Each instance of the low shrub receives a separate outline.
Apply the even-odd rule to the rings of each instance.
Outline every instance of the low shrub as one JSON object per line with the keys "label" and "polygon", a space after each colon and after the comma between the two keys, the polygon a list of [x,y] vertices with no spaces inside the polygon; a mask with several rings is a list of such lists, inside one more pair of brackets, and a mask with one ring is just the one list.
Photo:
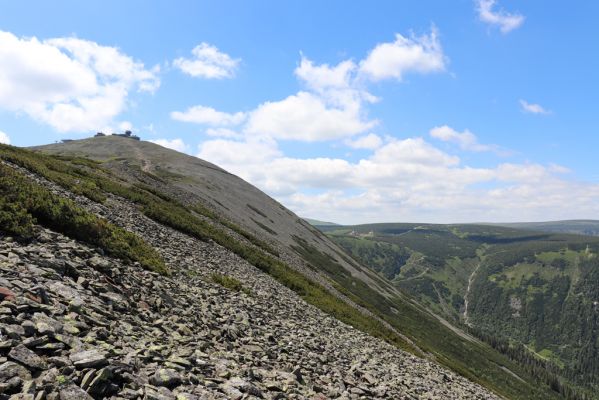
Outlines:
{"label": "low shrub", "polygon": [[44,187],[35,183],[9,166],[0,164],[0,191],[4,194],[0,201],[0,230],[24,240],[31,239],[34,233],[33,226],[36,223],[76,239],[101,248],[109,255],[131,262],[137,261],[145,268],[164,274],[168,273],[167,267],[157,252],[136,235],[112,224],[101,218],[80,208],[72,201],[54,194]]}

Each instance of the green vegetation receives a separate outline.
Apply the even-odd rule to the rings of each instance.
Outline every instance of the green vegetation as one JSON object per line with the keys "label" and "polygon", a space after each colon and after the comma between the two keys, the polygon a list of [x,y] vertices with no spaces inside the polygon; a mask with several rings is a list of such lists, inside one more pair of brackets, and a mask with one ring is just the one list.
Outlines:
{"label": "green vegetation", "polygon": [[[335,287],[355,302],[369,310],[396,328],[413,341],[422,351],[434,355],[438,362],[508,398],[539,399],[546,399],[558,397],[547,387],[532,385],[526,382],[535,382],[534,378],[522,368],[507,357],[500,354],[487,345],[457,334],[431,315],[423,308],[401,297],[387,298],[358,279],[354,279],[345,269],[329,256],[322,253],[302,239],[296,237],[294,249],[315,267],[326,272],[336,284]],[[516,381],[502,367],[509,369],[527,381]],[[364,246],[363,239],[352,239]],[[381,247],[386,248],[387,243]]]}
{"label": "green vegetation", "polygon": [[348,236],[337,236],[337,243],[349,254],[356,259],[362,260],[366,259],[370,260],[371,267],[388,279],[393,280],[399,274],[401,269],[407,262],[411,256],[411,252],[400,246],[395,244],[376,241],[369,238],[363,238]]}
{"label": "green vegetation", "polygon": [[35,183],[6,165],[0,164],[0,191],[4,194],[0,200],[0,230],[6,233],[15,235],[24,240],[32,239],[34,233],[33,224],[37,223],[73,238],[101,248],[110,255],[131,262],[137,261],[144,267],[166,275],[168,271],[163,261],[156,251],[133,233],[124,230],[109,223],[105,220],[85,211],[70,200],[55,195],[47,189]]}
{"label": "green vegetation", "polygon": [[566,220],[564,221],[534,222],[530,223],[514,223],[496,224],[499,226],[535,231],[555,233],[561,233],[576,234],[594,236],[599,236],[599,220]]}
{"label": "green vegetation", "polygon": [[211,275],[211,280],[215,283],[223,287],[236,292],[240,292],[241,291],[248,295],[252,292],[247,288],[244,287],[242,283],[238,280],[232,277],[225,275],[215,273]]}
{"label": "green vegetation", "polygon": [[[470,277],[472,282],[469,294],[469,320],[474,326],[468,330],[515,361],[527,372],[565,397],[574,399],[597,398],[599,383],[599,279],[599,238],[572,235],[532,232],[497,226],[406,224],[377,224],[352,227],[336,227],[327,229],[327,234],[357,259],[375,271],[390,278],[393,273],[395,286],[409,293],[435,312],[459,324],[463,317],[465,297]],[[402,332],[408,331],[412,323],[405,323]],[[459,360],[459,355],[451,358]]]}
{"label": "green vegetation", "polygon": [[240,235],[254,245],[262,249],[275,256],[279,257],[279,252],[267,243],[257,238],[240,227],[232,222],[221,217],[201,204],[198,203],[191,207],[191,210],[199,214],[216,221],[220,224],[230,229],[234,232]]}

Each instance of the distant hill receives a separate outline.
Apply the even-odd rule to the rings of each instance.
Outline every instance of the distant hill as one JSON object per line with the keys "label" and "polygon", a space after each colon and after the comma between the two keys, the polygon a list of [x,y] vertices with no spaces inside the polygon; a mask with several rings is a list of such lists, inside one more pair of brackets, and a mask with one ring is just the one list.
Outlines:
{"label": "distant hill", "polygon": [[[567,398],[599,399],[599,238],[588,234],[599,231],[599,221],[560,221],[556,222],[495,225],[469,224],[453,225],[396,223],[344,226],[322,229],[326,234],[362,264],[366,265],[429,308],[450,321],[467,325],[469,331],[511,357],[534,369],[544,364],[544,372],[536,371]],[[583,235],[564,232],[587,233]]]}
{"label": "distant hill", "polygon": [[331,222],[322,221],[314,219],[308,218],[303,218],[305,221],[314,226],[340,226],[339,224]]}
{"label": "distant hill", "polygon": [[519,229],[531,230],[554,233],[564,233],[586,235],[595,236],[599,236],[599,220],[564,220],[562,221],[532,222],[510,223],[501,223],[487,224],[489,225],[500,226]]}

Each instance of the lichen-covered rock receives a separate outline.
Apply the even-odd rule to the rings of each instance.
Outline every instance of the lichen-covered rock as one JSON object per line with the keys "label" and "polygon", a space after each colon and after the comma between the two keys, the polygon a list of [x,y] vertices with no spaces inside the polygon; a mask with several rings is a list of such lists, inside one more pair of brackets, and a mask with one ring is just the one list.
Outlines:
{"label": "lichen-covered rock", "polygon": [[21,344],[12,348],[8,355],[11,358],[30,368],[35,370],[39,370],[47,368],[47,364],[44,359],[43,359],[34,352],[30,350],[26,347]]}
{"label": "lichen-covered rock", "polygon": [[70,385],[66,387],[59,390],[60,400],[93,400],[93,398],[82,389],[75,385]]}
{"label": "lichen-covered rock", "polygon": [[15,377],[18,377],[23,380],[30,380],[31,376],[30,372],[24,367],[16,363],[11,361],[7,361],[0,365],[0,383],[3,383]]}
{"label": "lichen-covered rock", "polygon": [[150,380],[151,383],[156,386],[162,386],[172,388],[181,384],[182,380],[181,375],[176,371],[172,369],[166,369],[162,368],[157,370]]}
{"label": "lichen-covered rock", "polygon": [[96,350],[92,349],[73,353],[69,357],[70,359],[76,367],[81,369],[86,368],[91,368],[105,366],[108,362],[103,354]]}

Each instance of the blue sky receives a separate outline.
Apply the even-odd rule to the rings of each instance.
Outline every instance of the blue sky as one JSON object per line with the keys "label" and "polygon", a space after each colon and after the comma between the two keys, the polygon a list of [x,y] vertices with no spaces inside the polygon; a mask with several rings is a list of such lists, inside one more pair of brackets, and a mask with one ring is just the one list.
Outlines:
{"label": "blue sky", "polygon": [[599,172],[595,154],[598,147],[599,28],[595,22],[599,3],[588,1],[567,2],[487,0],[369,2],[323,1],[229,1],[207,2],[25,1],[0,3],[0,140],[19,146],[43,144],[67,138],[83,138],[99,130],[110,132],[129,128],[144,138],[211,161],[250,181],[301,215],[347,223],[390,221],[453,222],[539,220],[599,217]]}

